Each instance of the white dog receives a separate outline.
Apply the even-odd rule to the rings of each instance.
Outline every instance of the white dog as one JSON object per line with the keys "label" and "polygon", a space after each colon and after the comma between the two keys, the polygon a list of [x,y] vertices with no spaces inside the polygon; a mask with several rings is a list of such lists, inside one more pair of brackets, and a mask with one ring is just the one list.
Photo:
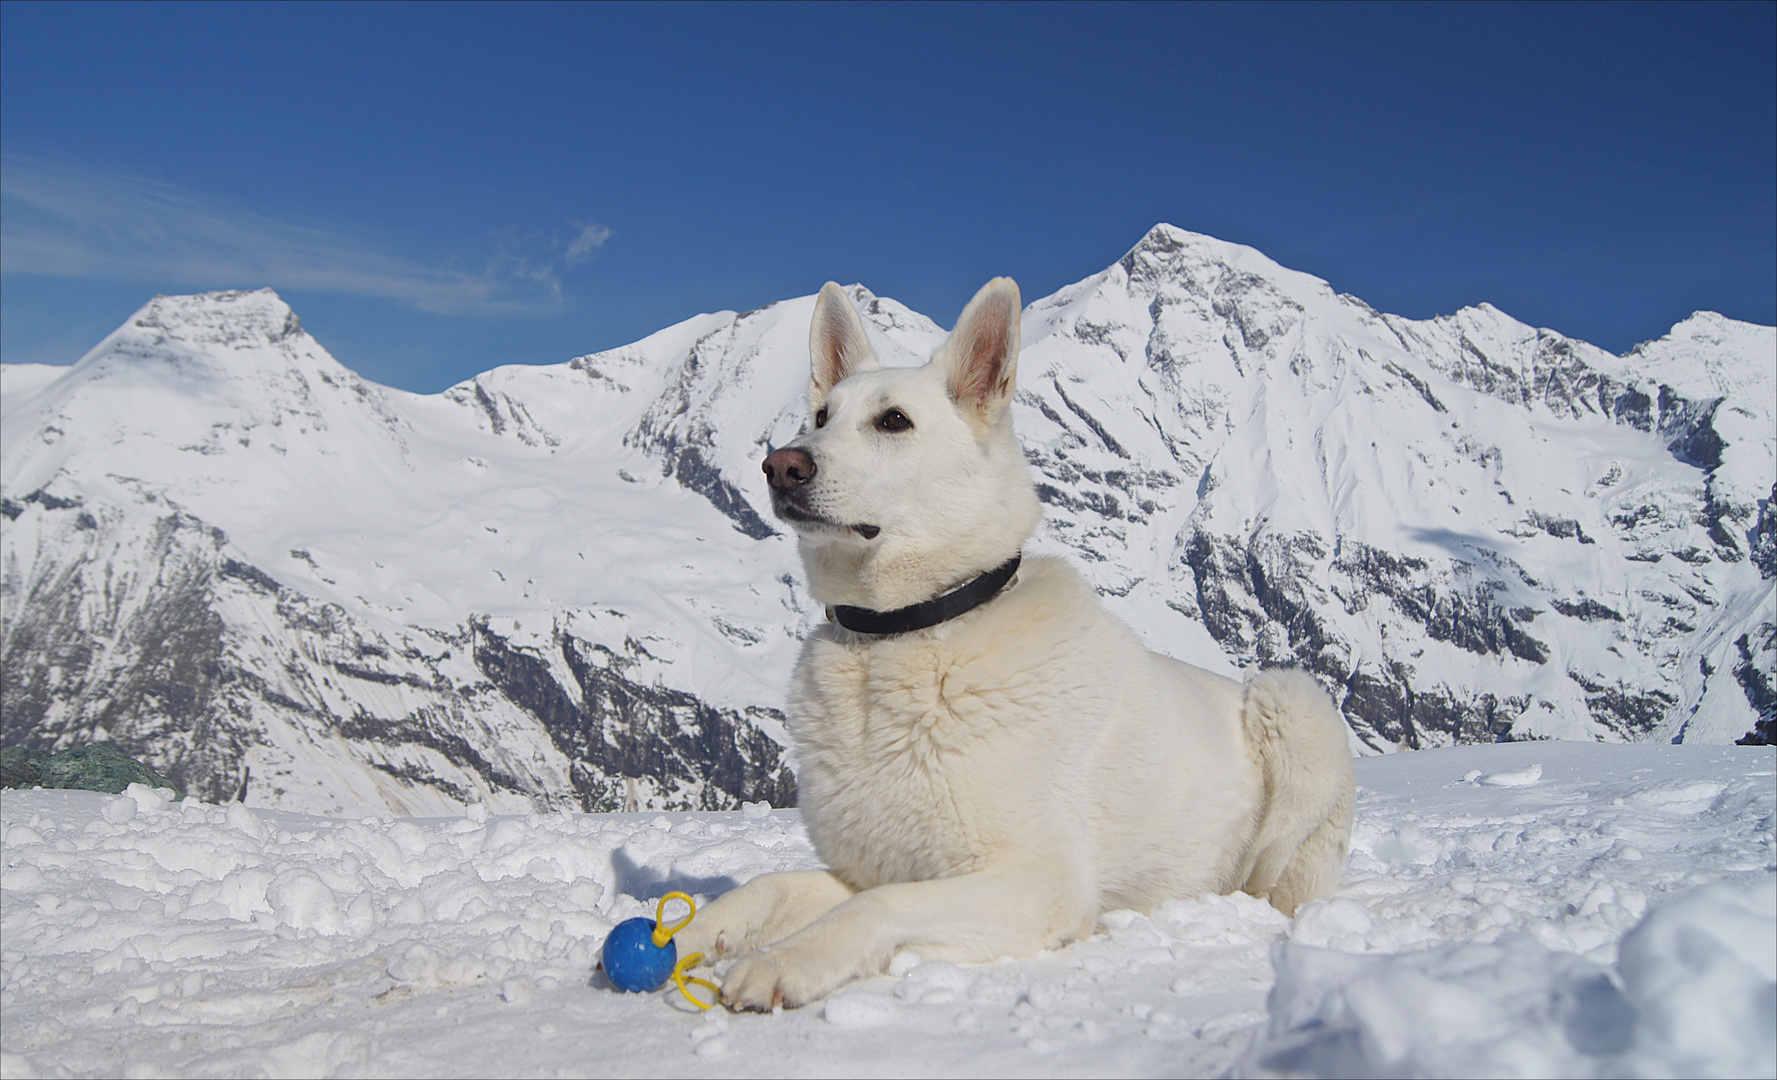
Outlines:
{"label": "white dog", "polygon": [[807,639],[790,688],[790,730],[800,752],[799,789],[804,822],[828,870],[764,875],[713,901],[679,937],[681,950],[737,959],[724,973],[722,998],[732,1008],[805,1005],[858,976],[880,972],[897,950],[962,962],[1031,955],[1092,933],[1103,910],[1148,909],[1163,899],[1244,890],[1289,913],[1337,884],[1348,848],[1355,789],[1345,725],[1325,693],[1304,673],[1268,670],[1243,685],[1147,650],[1063,561],[1018,557],[1041,512],[1010,417],[1022,310],[1016,283],[1001,277],[981,288],[931,362],[917,369],[880,369],[857,313],[836,283],[822,289],[811,328],[813,430],[765,459],[776,514],[796,529],[812,593],[835,619]]}

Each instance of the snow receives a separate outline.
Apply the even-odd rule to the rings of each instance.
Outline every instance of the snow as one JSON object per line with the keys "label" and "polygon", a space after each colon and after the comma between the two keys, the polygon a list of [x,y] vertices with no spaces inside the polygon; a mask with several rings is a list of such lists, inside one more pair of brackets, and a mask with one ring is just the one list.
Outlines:
{"label": "snow", "polygon": [[1777,755],[1768,747],[1532,742],[1419,751],[1359,759],[1360,802],[1352,858],[1337,894],[1289,919],[1245,895],[1169,901],[1151,913],[1107,912],[1092,938],[1034,958],[962,966],[898,954],[888,971],[802,1010],[763,1016],[697,1012],[671,994],[620,995],[592,970],[604,933],[673,888],[707,899],[759,873],[818,865],[796,812],[754,805],[729,813],[501,814],[475,803],[462,817],[346,819],[165,798],[138,785],[121,796],[65,791],[5,791],[0,802],[0,1068],[7,1075],[1273,1075],[1770,1075],[1775,1064]]}
{"label": "snow", "polygon": [[1550,949],[1526,933],[1507,934],[1491,945],[1453,944],[1411,953],[1361,955],[1284,943],[1274,949],[1276,976],[1270,1023],[1251,1062],[1263,1070],[1343,1076],[1537,1075],[1759,1076],[1777,1071],[1777,984],[1774,980],[1776,880],[1768,875],[1749,885],[1718,881],[1653,910],[1623,941],[1617,980],[1605,967],[1575,954]]}
{"label": "snow", "polygon": [[63,366],[31,363],[7,363],[0,366],[0,398],[13,399],[33,395],[67,373],[69,368]]}

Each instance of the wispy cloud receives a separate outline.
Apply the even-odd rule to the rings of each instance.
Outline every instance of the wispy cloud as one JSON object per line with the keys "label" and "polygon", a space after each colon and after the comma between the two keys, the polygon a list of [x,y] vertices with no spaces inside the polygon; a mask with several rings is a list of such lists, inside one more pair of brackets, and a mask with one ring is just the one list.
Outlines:
{"label": "wispy cloud", "polygon": [[556,308],[561,301],[562,273],[586,262],[610,238],[609,228],[579,221],[558,235],[510,239],[477,269],[430,265],[384,251],[339,233],[271,218],[157,181],[81,170],[8,154],[0,159],[0,272],[85,279],[140,281],[162,289],[259,286],[379,298],[424,310],[451,313],[495,313]]}
{"label": "wispy cloud", "polygon": [[598,224],[577,222],[573,225],[579,232],[567,246],[563,259],[565,265],[569,267],[577,266],[591,257],[598,249],[602,248],[611,235],[611,229]]}

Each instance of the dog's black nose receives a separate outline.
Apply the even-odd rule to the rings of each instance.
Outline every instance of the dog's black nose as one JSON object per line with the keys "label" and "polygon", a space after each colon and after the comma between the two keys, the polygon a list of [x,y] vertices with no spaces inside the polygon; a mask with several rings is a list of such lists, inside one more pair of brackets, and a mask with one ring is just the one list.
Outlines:
{"label": "dog's black nose", "polygon": [[817,471],[813,457],[802,449],[787,447],[772,452],[764,461],[762,467],[771,487],[780,491],[790,491],[812,479]]}

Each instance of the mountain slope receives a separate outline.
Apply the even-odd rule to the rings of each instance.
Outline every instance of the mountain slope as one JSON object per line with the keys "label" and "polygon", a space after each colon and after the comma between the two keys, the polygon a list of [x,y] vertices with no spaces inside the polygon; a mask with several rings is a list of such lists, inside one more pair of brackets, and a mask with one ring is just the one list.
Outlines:
{"label": "mountain slope", "polygon": [[[1240,660],[1299,662],[1345,688],[1345,711],[1367,743],[1415,746],[1499,735],[1626,738],[1681,734],[1723,742],[1746,732],[1755,717],[1739,686],[1703,711],[1710,670],[1731,670],[1739,644],[1772,622],[1770,567],[1751,560],[1772,493],[1773,331],[1701,314],[1625,359],[1516,322],[1488,307],[1421,324],[1384,316],[1252,251],[1162,227],[1100,277],[1031,306],[1020,373],[1030,415],[1019,418],[1038,468],[1087,497],[1050,515],[1057,534],[1077,550],[1112,554],[1095,580],[1103,591],[1156,590]],[[1713,374],[1678,383],[1699,350],[1709,353]]]}

